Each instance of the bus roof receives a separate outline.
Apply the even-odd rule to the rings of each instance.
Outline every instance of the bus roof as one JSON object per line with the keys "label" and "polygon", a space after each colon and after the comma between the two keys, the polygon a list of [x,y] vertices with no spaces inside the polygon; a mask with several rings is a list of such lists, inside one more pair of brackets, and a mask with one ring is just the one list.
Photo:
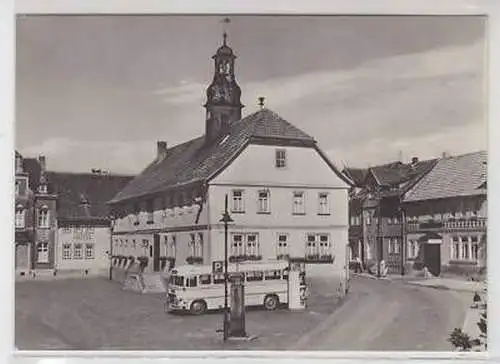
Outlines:
{"label": "bus roof", "polygon": [[[255,262],[228,263],[228,272],[241,272],[259,270],[266,270],[285,269],[289,265],[287,261],[279,260],[273,261]],[[211,265],[184,265],[174,268],[172,271],[173,274],[182,275],[190,275],[209,274],[213,273],[213,269]]]}

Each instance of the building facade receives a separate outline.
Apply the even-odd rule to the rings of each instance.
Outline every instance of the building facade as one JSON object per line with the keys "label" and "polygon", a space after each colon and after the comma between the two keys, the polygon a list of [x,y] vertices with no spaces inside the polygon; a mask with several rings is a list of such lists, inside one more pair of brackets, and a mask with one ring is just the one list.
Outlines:
{"label": "building facade", "polygon": [[434,168],[408,191],[404,195],[403,202],[407,223],[407,258],[410,265],[419,267],[426,266],[433,275],[439,275],[442,271],[459,272],[477,272],[486,269],[487,200],[487,153],[483,151],[456,156],[441,158]]}
{"label": "building facade", "polygon": [[207,91],[205,135],[170,148],[162,141],[158,142],[156,159],[109,203],[116,218],[113,236],[113,255],[141,260],[149,271],[162,271],[174,265],[195,264],[207,264],[224,258],[224,227],[221,221],[227,195],[229,212],[233,221],[229,226],[229,261],[290,259],[323,264],[329,272],[340,272],[346,265],[345,257],[348,238],[348,202],[349,180],[336,169],[317,145],[314,139],[265,107],[241,119],[241,90],[237,84],[234,71],[235,56],[224,35],[224,42],[214,56],[214,78]]}
{"label": "building facade", "polygon": [[352,190],[349,205],[349,217],[350,221],[349,234],[349,239],[351,251],[351,257],[358,257],[366,265],[371,262],[379,262],[383,260],[386,264],[389,273],[398,273],[402,272],[404,265],[403,241],[405,236],[404,212],[401,208],[401,199],[405,191],[432,169],[437,160],[420,161],[413,157],[410,163],[396,162],[364,169],[347,169],[343,172],[353,180],[356,188]]}
{"label": "building facade", "polygon": [[63,272],[71,272],[89,274],[102,274],[108,271],[110,262],[109,252],[111,243],[110,219],[106,203],[111,197],[131,180],[131,176],[120,176],[105,174],[95,171],[91,173],[68,173],[47,171],[45,157],[41,156],[37,159],[28,158],[24,159],[20,153],[16,152],[16,201],[15,212],[16,244],[15,263],[16,273],[21,276],[47,274],[56,275]]}

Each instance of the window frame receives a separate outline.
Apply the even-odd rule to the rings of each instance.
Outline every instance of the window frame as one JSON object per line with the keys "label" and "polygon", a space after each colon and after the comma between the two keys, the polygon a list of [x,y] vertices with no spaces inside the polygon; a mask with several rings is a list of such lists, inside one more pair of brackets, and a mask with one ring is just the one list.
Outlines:
{"label": "window frame", "polygon": [[[244,190],[242,189],[235,189],[231,191],[231,212],[234,213],[245,213],[244,194]],[[239,198],[235,195],[237,194],[241,195],[239,197]]]}
{"label": "window frame", "polygon": [[[305,200],[305,192],[303,191],[293,191],[292,194],[292,215],[306,215]],[[296,197],[299,196],[301,197]]]}
{"label": "window frame", "polygon": [[84,259],[83,244],[81,243],[77,243],[73,244],[73,259],[76,260],[82,260]]}
{"label": "window frame", "polygon": [[279,149],[275,149],[275,168],[280,169],[286,169],[287,167],[287,153],[286,149],[282,148],[277,148]]}
{"label": "window frame", "polygon": [[[287,233],[279,233],[277,234],[276,247],[276,251],[277,257],[281,257],[282,260],[286,255],[289,255],[289,243],[288,245],[289,239],[289,234]],[[282,241],[281,239],[282,237],[286,238]]]}
{"label": "window frame", "polygon": [[71,260],[72,258],[72,253],[71,244],[69,243],[64,243],[62,246],[62,259],[65,260]]}
{"label": "window frame", "polygon": [[37,222],[38,228],[45,229],[51,228],[50,227],[50,212],[47,206],[43,206],[39,208],[38,207],[38,211]]}
{"label": "window frame", "polygon": [[19,206],[16,207],[15,216],[15,228],[20,229],[22,229],[26,227],[26,209],[23,208],[25,207]]}
{"label": "window frame", "polygon": [[[85,243],[85,251],[84,256],[86,260],[91,260],[95,259],[95,244],[93,243]],[[90,251],[90,255],[89,253]]]}
{"label": "window frame", "polygon": [[[267,189],[263,190],[259,190],[257,193],[258,201],[257,199],[258,204],[257,209],[257,214],[270,214],[271,212],[270,199],[270,191]],[[265,197],[261,196],[265,193]]]}
{"label": "window frame", "polygon": [[318,213],[316,213],[320,216],[327,216],[331,214],[330,207],[329,197],[329,193],[327,192],[318,192]]}

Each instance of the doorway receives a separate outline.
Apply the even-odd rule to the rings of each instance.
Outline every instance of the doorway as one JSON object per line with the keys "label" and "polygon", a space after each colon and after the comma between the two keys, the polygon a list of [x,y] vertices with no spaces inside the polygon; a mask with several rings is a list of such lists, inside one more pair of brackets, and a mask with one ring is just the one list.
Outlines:
{"label": "doorway", "polygon": [[160,270],[160,235],[156,233],[153,237],[153,271],[155,272],[159,272]]}
{"label": "doorway", "polygon": [[422,244],[424,249],[423,252],[423,258],[424,264],[428,269],[431,274],[435,276],[439,276],[441,272],[441,253],[440,249],[442,244],[436,243],[432,243],[426,242]]}

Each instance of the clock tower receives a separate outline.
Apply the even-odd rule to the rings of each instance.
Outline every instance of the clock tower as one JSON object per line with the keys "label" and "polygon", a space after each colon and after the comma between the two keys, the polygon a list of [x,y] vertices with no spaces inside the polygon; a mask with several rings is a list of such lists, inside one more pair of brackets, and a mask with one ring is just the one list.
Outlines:
{"label": "clock tower", "polygon": [[236,82],[234,69],[236,57],[231,49],[227,44],[227,32],[223,33],[223,43],[212,58],[214,61],[214,76],[211,84],[207,89],[207,100],[204,106],[206,109],[206,138],[208,142],[213,141],[227,130],[230,123],[241,119],[241,110],[244,106],[241,103],[241,90]]}

